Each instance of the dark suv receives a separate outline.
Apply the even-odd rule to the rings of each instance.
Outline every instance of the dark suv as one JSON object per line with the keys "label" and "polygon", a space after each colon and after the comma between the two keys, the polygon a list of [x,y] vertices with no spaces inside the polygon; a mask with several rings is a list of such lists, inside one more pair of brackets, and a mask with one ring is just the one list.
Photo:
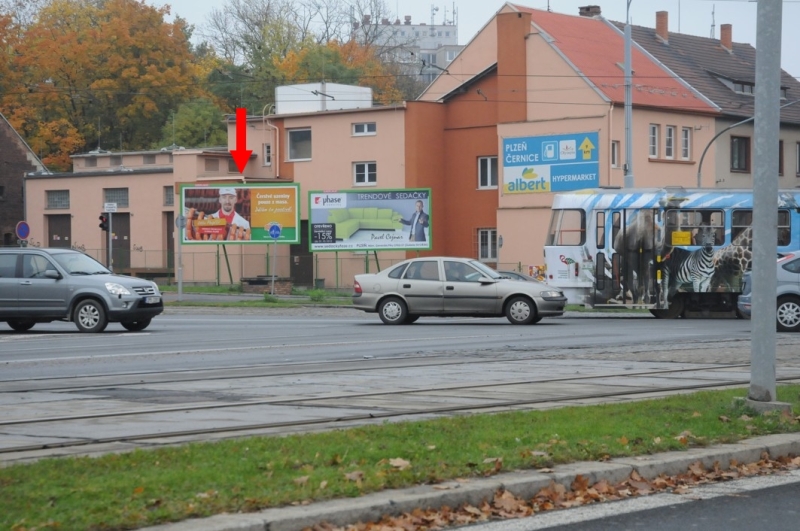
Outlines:
{"label": "dark suv", "polygon": [[35,323],[49,322],[57,320],[73,321],[81,332],[102,332],[109,322],[118,322],[129,331],[141,331],[149,325],[153,317],[163,312],[163,301],[157,285],[151,281],[114,274],[90,256],[74,250],[57,248],[45,249],[27,248],[0,248],[0,321],[5,321],[13,330],[21,332],[31,329]]}

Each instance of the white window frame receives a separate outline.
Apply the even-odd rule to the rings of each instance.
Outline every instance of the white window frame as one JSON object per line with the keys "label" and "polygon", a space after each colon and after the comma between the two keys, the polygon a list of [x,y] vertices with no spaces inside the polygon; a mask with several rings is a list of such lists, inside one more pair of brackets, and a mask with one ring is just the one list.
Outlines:
{"label": "white window frame", "polygon": [[487,156],[483,157],[478,157],[478,190],[494,189],[498,189],[498,161],[496,156]]}
{"label": "white window frame", "polygon": [[659,132],[660,126],[657,124],[649,124],[649,150],[648,154],[649,158],[658,158],[659,154]]}
{"label": "white window frame", "polygon": [[675,126],[667,125],[665,132],[665,151],[664,155],[666,159],[675,159],[675,150],[676,130]]}
{"label": "white window frame", "polygon": [[262,165],[266,167],[272,165],[272,149],[270,143],[263,143],[263,161]]}
{"label": "white window frame", "polygon": [[688,127],[683,127],[681,135],[681,160],[691,160],[692,152],[691,153],[692,137],[692,128]]}
{"label": "white window frame", "polygon": [[375,136],[377,133],[377,127],[376,122],[365,122],[361,123],[352,123],[352,136]]}
{"label": "white window frame", "polygon": [[[362,162],[353,162],[353,178],[354,186],[373,186],[377,185],[377,161],[364,161]],[[370,176],[372,176],[372,180],[370,180]]]}
{"label": "white window frame", "polygon": [[[312,148],[313,138],[311,135],[311,130],[310,126],[305,128],[287,129],[287,161],[308,161],[312,160]],[[305,133],[307,132],[309,136],[309,157],[297,157],[293,156],[293,152],[295,141],[292,136],[299,133]]]}
{"label": "white window frame", "polygon": [[[498,256],[497,237],[497,228],[492,229],[478,229],[478,250],[479,260],[483,262],[496,262]],[[484,241],[486,241],[486,245],[484,245]]]}
{"label": "white window frame", "polygon": [[796,165],[795,172],[798,177],[800,177],[800,142],[796,142],[796,155],[795,159]]}
{"label": "white window frame", "polygon": [[620,141],[614,139],[611,144],[611,168],[620,168],[620,159],[619,161],[620,153]]}
{"label": "white window frame", "polygon": [[164,194],[164,206],[170,206],[170,207],[174,206],[174,186],[170,185],[170,186],[163,186]]}

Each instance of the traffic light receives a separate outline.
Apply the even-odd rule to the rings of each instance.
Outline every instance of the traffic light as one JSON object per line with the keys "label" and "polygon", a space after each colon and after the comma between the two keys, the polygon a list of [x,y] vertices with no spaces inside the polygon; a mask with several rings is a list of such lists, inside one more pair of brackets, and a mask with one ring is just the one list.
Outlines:
{"label": "traffic light", "polygon": [[100,224],[99,222],[99,227],[104,231],[108,231],[109,225],[108,227],[108,223],[109,219],[107,214],[102,214],[99,216]]}

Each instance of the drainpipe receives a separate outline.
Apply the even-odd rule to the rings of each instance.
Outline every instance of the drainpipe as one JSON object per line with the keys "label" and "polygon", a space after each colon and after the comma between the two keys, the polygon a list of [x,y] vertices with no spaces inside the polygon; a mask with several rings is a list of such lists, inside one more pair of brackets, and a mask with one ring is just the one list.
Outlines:
{"label": "drainpipe", "polygon": [[272,104],[266,104],[262,110],[262,123],[265,129],[269,126],[275,130],[275,145],[276,147],[275,152],[273,155],[275,167],[275,179],[280,178],[280,155],[279,142],[280,132],[278,127],[269,122],[266,118],[265,110]]}

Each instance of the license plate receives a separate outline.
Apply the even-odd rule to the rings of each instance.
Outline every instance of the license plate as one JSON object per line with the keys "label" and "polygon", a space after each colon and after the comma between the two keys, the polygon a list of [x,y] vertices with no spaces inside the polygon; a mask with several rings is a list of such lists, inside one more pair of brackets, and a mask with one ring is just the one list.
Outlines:
{"label": "license plate", "polygon": [[155,304],[160,302],[161,298],[158,296],[149,296],[145,298],[145,303],[148,304]]}

